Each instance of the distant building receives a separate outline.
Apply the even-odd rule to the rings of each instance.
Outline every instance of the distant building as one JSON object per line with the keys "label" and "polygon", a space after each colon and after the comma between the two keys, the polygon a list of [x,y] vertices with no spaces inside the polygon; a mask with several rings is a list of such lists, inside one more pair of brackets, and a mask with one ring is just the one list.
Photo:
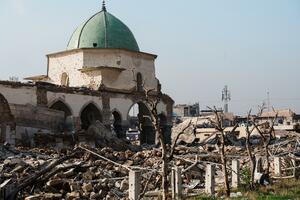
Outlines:
{"label": "distant building", "polygon": [[175,106],[174,105],[173,112],[174,112],[176,117],[196,117],[200,115],[200,108],[198,103],[196,103],[192,105],[183,104],[179,104]]}
{"label": "distant building", "polygon": [[[292,110],[288,109],[284,110],[280,110],[269,112],[264,112],[260,115],[251,115],[250,118],[255,118],[257,124],[262,124],[266,122],[271,123],[274,119],[278,111],[278,115],[274,124],[274,132],[276,137],[284,137],[294,131],[300,132],[300,115],[295,114]],[[216,117],[214,113],[210,110],[201,110],[199,117],[186,117],[182,119],[184,123],[190,120],[192,120],[194,126],[196,126],[195,137],[198,142],[207,142],[208,140],[212,140],[217,137],[219,137],[220,133],[210,121],[216,121]],[[223,127],[226,134],[230,133],[236,125],[238,125],[233,133],[227,138],[230,142],[238,144],[240,143],[235,139],[245,138],[247,135],[247,116],[237,116],[232,113],[224,113],[221,107],[220,109],[217,110],[222,121]],[[250,122],[249,126],[251,131],[253,128],[252,136],[259,137],[259,132],[254,128],[253,123]],[[174,111],[176,110],[174,107]]]}
{"label": "distant building", "polygon": [[276,130],[297,130],[299,129],[300,115],[295,114],[292,110],[288,109],[282,109],[284,110],[279,110],[267,112],[263,112],[258,118],[258,119],[261,123],[265,122],[269,122],[271,123],[274,119],[276,115],[277,112],[278,114],[278,115],[275,121],[274,128]]}

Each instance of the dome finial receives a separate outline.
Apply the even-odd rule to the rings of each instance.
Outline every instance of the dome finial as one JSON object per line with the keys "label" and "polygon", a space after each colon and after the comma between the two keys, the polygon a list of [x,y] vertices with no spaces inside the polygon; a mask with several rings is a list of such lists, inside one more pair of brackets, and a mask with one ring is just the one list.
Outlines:
{"label": "dome finial", "polygon": [[103,0],[102,5],[102,10],[106,12],[107,11],[106,8],[106,4],[105,0]]}

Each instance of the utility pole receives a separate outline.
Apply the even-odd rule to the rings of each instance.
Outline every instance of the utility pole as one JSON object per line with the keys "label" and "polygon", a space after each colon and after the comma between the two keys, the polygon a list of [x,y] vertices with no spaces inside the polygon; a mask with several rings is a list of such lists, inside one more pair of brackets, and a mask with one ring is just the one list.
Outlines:
{"label": "utility pole", "polygon": [[222,92],[222,100],[224,103],[224,113],[228,113],[229,109],[229,102],[231,99],[231,94],[229,90],[227,85],[226,84]]}
{"label": "utility pole", "polygon": [[270,92],[268,90],[267,95],[267,102],[268,112],[270,112]]}

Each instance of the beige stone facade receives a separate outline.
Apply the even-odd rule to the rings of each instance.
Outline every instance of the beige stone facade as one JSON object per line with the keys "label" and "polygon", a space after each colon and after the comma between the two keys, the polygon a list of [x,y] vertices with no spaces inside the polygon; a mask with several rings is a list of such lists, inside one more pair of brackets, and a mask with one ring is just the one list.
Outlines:
{"label": "beige stone facade", "polygon": [[[33,137],[35,133],[40,131],[48,133],[62,133],[65,131],[63,127],[67,127],[67,131],[72,132],[76,132],[87,128],[93,121],[87,121],[90,115],[97,118],[91,120],[98,120],[107,127],[116,126],[123,137],[130,124],[130,119],[129,112],[133,105],[138,104],[140,108],[139,112],[145,117],[150,114],[142,92],[135,90],[120,90],[105,88],[101,88],[94,90],[87,88],[63,87],[56,85],[45,83],[37,83],[33,84],[8,82],[0,82],[0,92],[5,100],[7,101],[10,109],[10,114],[14,117],[9,121],[3,121],[2,126],[15,124],[14,130],[13,134],[17,141],[23,141],[25,136]],[[173,101],[168,95],[163,95],[163,98],[157,107],[159,113],[167,119],[164,123],[165,128],[170,129],[172,125],[172,111]],[[147,130],[145,134],[151,134],[151,124],[147,123],[144,130]],[[150,143],[153,143],[155,138],[152,134]],[[2,135],[5,135],[5,131],[3,128]],[[1,136],[4,138],[8,136]]]}
{"label": "beige stone facade", "polygon": [[[106,87],[125,90],[129,90],[136,87],[136,77],[139,72],[145,82],[145,87],[150,88],[156,88],[158,83],[155,74],[155,61],[156,57],[155,55],[138,52],[133,52],[128,50],[116,49],[77,49],[74,50],[52,54],[48,55],[48,82],[58,85],[63,85],[73,87],[85,87],[96,90],[102,85]],[[63,76],[67,74],[67,78]]]}

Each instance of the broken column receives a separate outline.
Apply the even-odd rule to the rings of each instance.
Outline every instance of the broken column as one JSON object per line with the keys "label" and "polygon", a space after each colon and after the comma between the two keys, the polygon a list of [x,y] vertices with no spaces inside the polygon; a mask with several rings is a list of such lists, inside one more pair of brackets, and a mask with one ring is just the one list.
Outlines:
{"label": "broken column", "polygon": [[281,158],[279,157],[274,157],[274,171],[275,175],[280,177],[282,173],[281,168]]}
{"label": "broken column", "polygon": [[141,182],[141,172],[139,171],[130,170],[129,173],[129,200],[137,200],[139,199]]}
{"label": "broken column", "polygon": [[172,199],[178,200],[182,199],[182,187],[181,170],[182,172],[181,168],[177,167],[174,167],[172,170]]}
{"label": "broken column", "polygon": [[206,166],[205,184],[205,193],[210,195],[213,196],[214,196],[215,190],[215,166],[216,165],[210,164]]}
{"label": "broken column", "polygon": [[239,160],[232,160],[232,187],[236,189],[237,188],[239,187],[240,183],[240,164]]}

